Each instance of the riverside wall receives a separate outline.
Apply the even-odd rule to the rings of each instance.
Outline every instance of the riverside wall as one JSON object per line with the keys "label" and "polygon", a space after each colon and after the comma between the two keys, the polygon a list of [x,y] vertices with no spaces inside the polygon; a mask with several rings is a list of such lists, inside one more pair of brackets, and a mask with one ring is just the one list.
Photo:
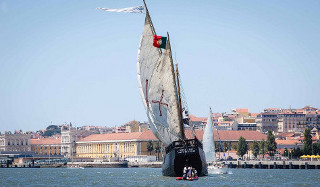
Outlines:
{"label": "riverside wall", "polygon": [[224,163],[230,168],[245,168],[264,169],[320,169],[320,161],[301,160],[299,161],[290,160],[282,161],[243,161],[237,160],[239,161],[228,161]]}

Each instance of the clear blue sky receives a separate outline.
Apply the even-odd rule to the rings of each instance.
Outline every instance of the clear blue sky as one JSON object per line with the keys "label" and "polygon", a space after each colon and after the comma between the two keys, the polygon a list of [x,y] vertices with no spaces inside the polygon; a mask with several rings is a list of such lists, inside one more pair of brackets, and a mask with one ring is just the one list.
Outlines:
{"label": "clear blue sky", "polygon": [[[111,13],[96,9],[97,7],[122,8],[135,6],[144,4],[139,0],[46,0],[0,0],[0,131],[20,129],[25,130],[43,129],[51,123],[59,125],[65,122],[71,122],[76,126],[89,125],[114,126],[123,124],[133,119],[143,121],[147,120],[137,86],[136,69],[137,50],[144,23],[144,14]],[[299,108],[309,105],[320,107],[320,1],[280,0],[259,1],[255,0],[220,1],[212,0],[195,1],[191,0],[148,0],[148,5],[157,33],[164,36],[169,31],[175,58],[178,62],[185,92],[191,113],[197,116],[206,116],[211,105],[214,112],[224,112],[236,108],[249,108],[251,112],[259,112],[268,107]]]}

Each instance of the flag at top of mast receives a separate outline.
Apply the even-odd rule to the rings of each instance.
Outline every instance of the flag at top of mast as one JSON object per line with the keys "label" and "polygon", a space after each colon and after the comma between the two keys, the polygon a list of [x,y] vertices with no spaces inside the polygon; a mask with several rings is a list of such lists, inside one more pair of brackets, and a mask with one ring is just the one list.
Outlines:
{"label": "flag at top of mast", "polygon": [[154,35],[153,45],[154,47],[166,49],[166,47],[167,37],[165,37]]}

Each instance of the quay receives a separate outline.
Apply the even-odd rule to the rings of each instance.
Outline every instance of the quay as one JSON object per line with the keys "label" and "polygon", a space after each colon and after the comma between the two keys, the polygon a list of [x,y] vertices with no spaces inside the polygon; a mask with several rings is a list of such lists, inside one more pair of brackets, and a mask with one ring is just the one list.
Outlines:
{"label": "quay", "polygon": [[78,166],[86,168],[127,168],[128,166],[128,162],[126,161],[122,161],[118,162],[69,162],[67,163],[67,167]]}
{"label": "quay", "polygon": [[161,168],[162,166],[162,161],[157,161],[159,162],[128,162],[128,166],[130,167],[134,167],[149,168]]}
{"label": "quay", "polygon": [[247,161],[243,161],[237,160],[239,161],[228,161],[224,163],[230,168],[245,168],[264,169],[320,169],[320,161],[301,160],[299,161],[290,160],[282,161],[251,161],[253,160]]}

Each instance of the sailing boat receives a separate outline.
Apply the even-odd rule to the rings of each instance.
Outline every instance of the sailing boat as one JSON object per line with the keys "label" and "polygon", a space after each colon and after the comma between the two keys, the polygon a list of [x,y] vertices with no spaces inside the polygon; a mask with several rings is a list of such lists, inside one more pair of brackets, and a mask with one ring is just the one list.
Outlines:
{"label": "sailing boat", "polygon": [[162,167],[162,174],[165,176],[170,176],[174,177],[183,175],[183,169],[186,165],[191,166],[197,170],[199,176],[207,175],[207,166],[204,153],[202,148],[202,144],[197,138],[191,139],[186,139],[183,120],[183,109],[181,102],[180,89],[177,66],[174,68],[170,43],[169,35],[167,32],[166,48],[162,50],[153,46],[153,39],[156,34],[148,9],[144,0],[146,11],[145,23],[140,42],[138,53],[137,72],[139,88],[149,121],[152,130],[154,134],[166,147],[166,153]]}
{"label": "sailing boat", "polygon": [[206,160],[209,166],[214,164],[212,163],[216,161],[215,152],[215,147],[214,140],[213,131],[212,114],[211,109],[210,107],[210,112],[208,117],[206,126],[205,127],[203,138],[203,149],[205,154]]}
{"label": "sailing boat", "polygon": [[206,160],[208,164],[208,172],[211,174],[227,174],[227,168],[225,164],[218,164],[216,158],[215,151],[214,136],[213,131],[212,112],[210,107],[210,111],[207,122],[204,132],[203,139],[203,149],[205,154]]}

